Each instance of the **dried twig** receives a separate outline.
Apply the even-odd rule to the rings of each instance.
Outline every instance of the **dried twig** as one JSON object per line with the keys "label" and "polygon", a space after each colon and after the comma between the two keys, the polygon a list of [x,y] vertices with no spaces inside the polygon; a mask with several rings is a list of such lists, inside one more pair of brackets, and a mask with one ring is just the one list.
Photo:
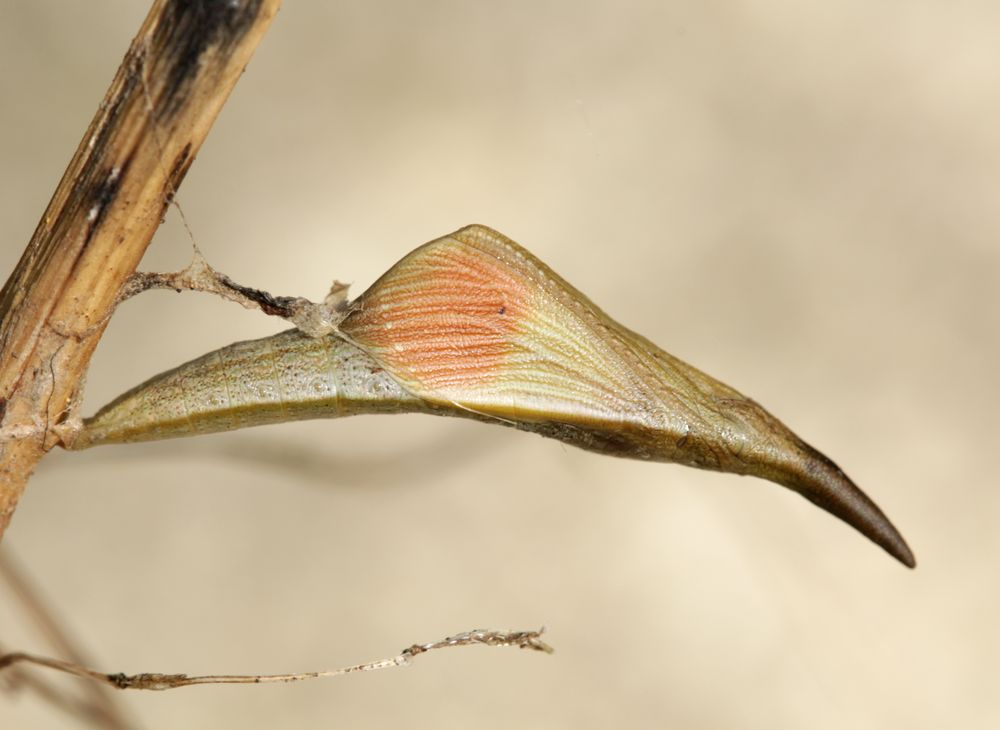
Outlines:
{"label": "dried twig", "polygon": [[[86,662],[85,654],[56,618],[39,591],[5,545],[0,550],[0,577],[9,587],[14,597],[23,607],[25,612],[49,644],[59,653],[80,666]],[[107,688],[92,684],[87,685],[85,698],[74,697],[17,668],[13,668],[6,676],[12,689],[26,687],[33,690],[51,704],[77,717],[81,717],[100,727],[115,730],[123,730],[131,726]]]}
{"label": "dried twig", "polygon": [[[129,724],[121,725],[107,715],[103,708],[84,698],[74,696],[48,679],[38,676],[26,667],[12,667],[0,677],[5,682],[0,682],[0,688],[13,693],[25,690],[30,690],[52,707],[62,712],[73,719],[90,725],[101,730],[118,729],[124,730],[135,726]],[[106,692],[106,687],[90,683],[87,684]]]}
{"label": "dried twig", "polygon": [[129,675],[118,673],[105,673],[71,662],[19,652],[0,655],[0,672],[18,664],[28,664],[47,668],[100,682],[119,689],[164,690],[203,684],[244,684],[285,683],[407,666],[415,656],[443,648],[468,645],[509,646],[551,653],[554,649],[541,640],[542,631],[507,631],[475,630],[451,636],[436,642],[412,645],[393,657],[337,669],[312,672],[268,675],[215,675],[191,676],[183,674],[144,673]]}
{"label": "dried twig", "polygon": [[323,302],[315,303],[303,297],[274,296],[265,291],[240,285],[210,265],[196,247],[193,260],[185,269],[171,273],[148,272],[136,272],[128,280],[119,297],[119,302],[151,289],[172,289],[178,292],[186,290],[210,293],[237,303],[246,308],[259,310],[269,315],[284,318],[308,335],[318,337],[336,331],[337,324],[344,316],[348,285],[335,280]]}

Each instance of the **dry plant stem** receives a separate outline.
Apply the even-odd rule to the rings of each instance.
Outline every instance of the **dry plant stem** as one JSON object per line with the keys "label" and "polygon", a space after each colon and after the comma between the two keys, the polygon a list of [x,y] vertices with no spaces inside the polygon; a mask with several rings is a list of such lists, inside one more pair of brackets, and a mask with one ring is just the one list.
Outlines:
{"label": "dry plant stem", "polygon": [[[80,665],[88,663],[84,653],[56,618],[39,591],[31,582],[23,569],[14,558],[6,546],[0,546],[0,576],[7,585],[28,616],[48,643],[61,655]],[[105,688],[98,685],[88,684],[86,690],[88,698],[78,699],[46,684],[27,674],[20,672],[10,679],[14,687],[23,686],[31,688],[50,703],[75,715],[88,718],[97,726],[119,730],[130,727],[114,699]]]}
{"label": "dry plant stem", "polygon": [[315,303],[301,297],[274,296],[263,290],[240,285],[224,274],[211,267],[196,247],[192,262],[183,270],[169,273],[151,272],[136,272],[129,279],[118,298],[120,302],[150,289],[171,289],[179,293],[186,290],[213,294],[251,309],[288,320],[304,333],[312,337],[319,337],[335,332],[338,323],[344,316],[348,285],[335,280],[323,303]]}
{"label": "dry plant stem", "polygon": [[[37,675],[26,667],[21,668],[13,667],[0,678],[7,680],[5,688],[0,682],[0,688],[15,692],[26,690],[33,692],[45,702],[74,720],[86,723],[95,728],[121,730],[133,727],[127,724],[123,725],[108,717],[104,710],[90,701],[75,697],[54,683]],[[93,686],[100,686],[87,683]]]}
{"label": "dry plant stem", "polygon": [[473,630],[430,643],[412,645],[393,657],[337,669],[313,672],[267,675],[217,675],[191,676],[183,674],[142,673],[133,675],[103,673],[75,663],[18,652],[10,653],[0,656],[0,672],[20,663],[43,667],[100,682],[119,689],[164,690],[203,684],[244,684],[285,683],[407,666],[414,656],[442,648],[473,645],[498,646],[509,646],[550,653],[554,650],[540,639],[543,631],[509,631]]}
{"label": "dry plant stem", "polygon": [[133,42],[20,261],[0,295],[0,538],[38,460],[59,440],[52,428],[69,416],[93,352],[124,285],[136,267],[211,126],[278,9],[281,0],[156,0]]}

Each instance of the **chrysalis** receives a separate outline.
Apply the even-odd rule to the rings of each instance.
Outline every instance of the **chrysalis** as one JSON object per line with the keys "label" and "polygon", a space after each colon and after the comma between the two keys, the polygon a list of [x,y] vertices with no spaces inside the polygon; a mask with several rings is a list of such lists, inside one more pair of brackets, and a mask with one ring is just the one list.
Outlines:
{"label": "chrysalis", "polygon": [[225,348],[156,377],[111,403],[89,421],[73,448],[115,441],[147,440],[298,419],[376,412],[423,412],[466,417],[514,426],[593,451],[624,457],[667,462],[764,478],[788,487],[856,528],[907,566],[916,565],[911,550],[882,512],[834,463],[807,444],[753,400],[674,357],[618,323],[522,247],[487,227],[472,225],[420,247],[402,259],[352,303],[337,335],[314,340],[294,331]]}

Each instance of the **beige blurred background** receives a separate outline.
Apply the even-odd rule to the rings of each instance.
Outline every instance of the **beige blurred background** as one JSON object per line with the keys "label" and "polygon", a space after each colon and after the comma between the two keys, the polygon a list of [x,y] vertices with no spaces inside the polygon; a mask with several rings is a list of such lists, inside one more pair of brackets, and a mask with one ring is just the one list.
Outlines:
{"label": "beige blurred background", "polygon": [[[139,727],[772,728],[1000,728],[1000,499],[995,472],[1000,260],[1000,7],[994,2],[556,2],[289,2],[279,14],[178,195],[194,235],[211,262],[244,284],[319,298],[334,277],[354,281],[356,294],[412,247],[470,222],[488,223],[524,244],[623,323],[757,399],[843,466],[881,504],[915,548],[920,568],[910,573],[853,531],[790,492],[758,480],[604,458],[506,429],[421,416],[360,418],[276,426],[193,440],[50,455],[37,470],[5,542],[97,666],[110,671],[281,672],[349,665],[465,629],[547,627],[556,655],[473,648],[429,654],[411,668],[297,685],[201,688],[118,697]],[[142,1],[4,3],[0,39],[0,272],[12,268],[146,10]],[[278,330],[281,323],[201,295],[152,292],[119,309],[94,359],[85,398],[88,412],[142,379],[221,345]],[[0,727],[21,729],[76,726],[33,696],[0,694]],[[51,652],[6,588],[0,585],[0,640],[6,647]],[[143,263],[149,269],[179,269],[191,246],[173,210]]]}

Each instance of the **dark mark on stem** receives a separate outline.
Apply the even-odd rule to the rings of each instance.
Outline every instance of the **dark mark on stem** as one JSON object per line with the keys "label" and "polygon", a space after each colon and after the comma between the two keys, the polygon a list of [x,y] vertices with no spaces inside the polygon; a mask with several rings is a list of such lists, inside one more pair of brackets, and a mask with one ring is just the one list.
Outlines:
{"label": "dark mark on stem", "polygon": [[189,141],[175,159],[169,173],[168,180],[170,191],[176,191],[193,161],[193,157],[191,155],[192,145]]}
{"label": "dark mark on stem", "polygon": [[262,0],[172,0],[164,10],[162,23],[157,27],[152,39],[153,46],[171,49],[165,69],[158,69],[147,77],[165,79],[157,116],[162,119],[174,116],[188,99],[185,89],[199,72],[203,55],[212,48],[226,55],[252,26],[260,12]]}
{"label": "dark mark on stem", "polygon": [[219,280],[226,287],[244,296],[258,304],[262,311],[269,315],[284,317],[292,317],[294,313],[292,305],[297,301],[292,297],[276,297],[265,291],[240,285],[223,275],[219,275]]}
{"label": "dark mark on stem", "polygon": [[95,230],[99,228],[105,217],[108,208],[114,200],[120,188],[123,170],[120,166],[104,170],[98,174],[98,180],[90,191],[91,204],[88,208],[88,221],[90,225],[88,233],[88,240]]}

